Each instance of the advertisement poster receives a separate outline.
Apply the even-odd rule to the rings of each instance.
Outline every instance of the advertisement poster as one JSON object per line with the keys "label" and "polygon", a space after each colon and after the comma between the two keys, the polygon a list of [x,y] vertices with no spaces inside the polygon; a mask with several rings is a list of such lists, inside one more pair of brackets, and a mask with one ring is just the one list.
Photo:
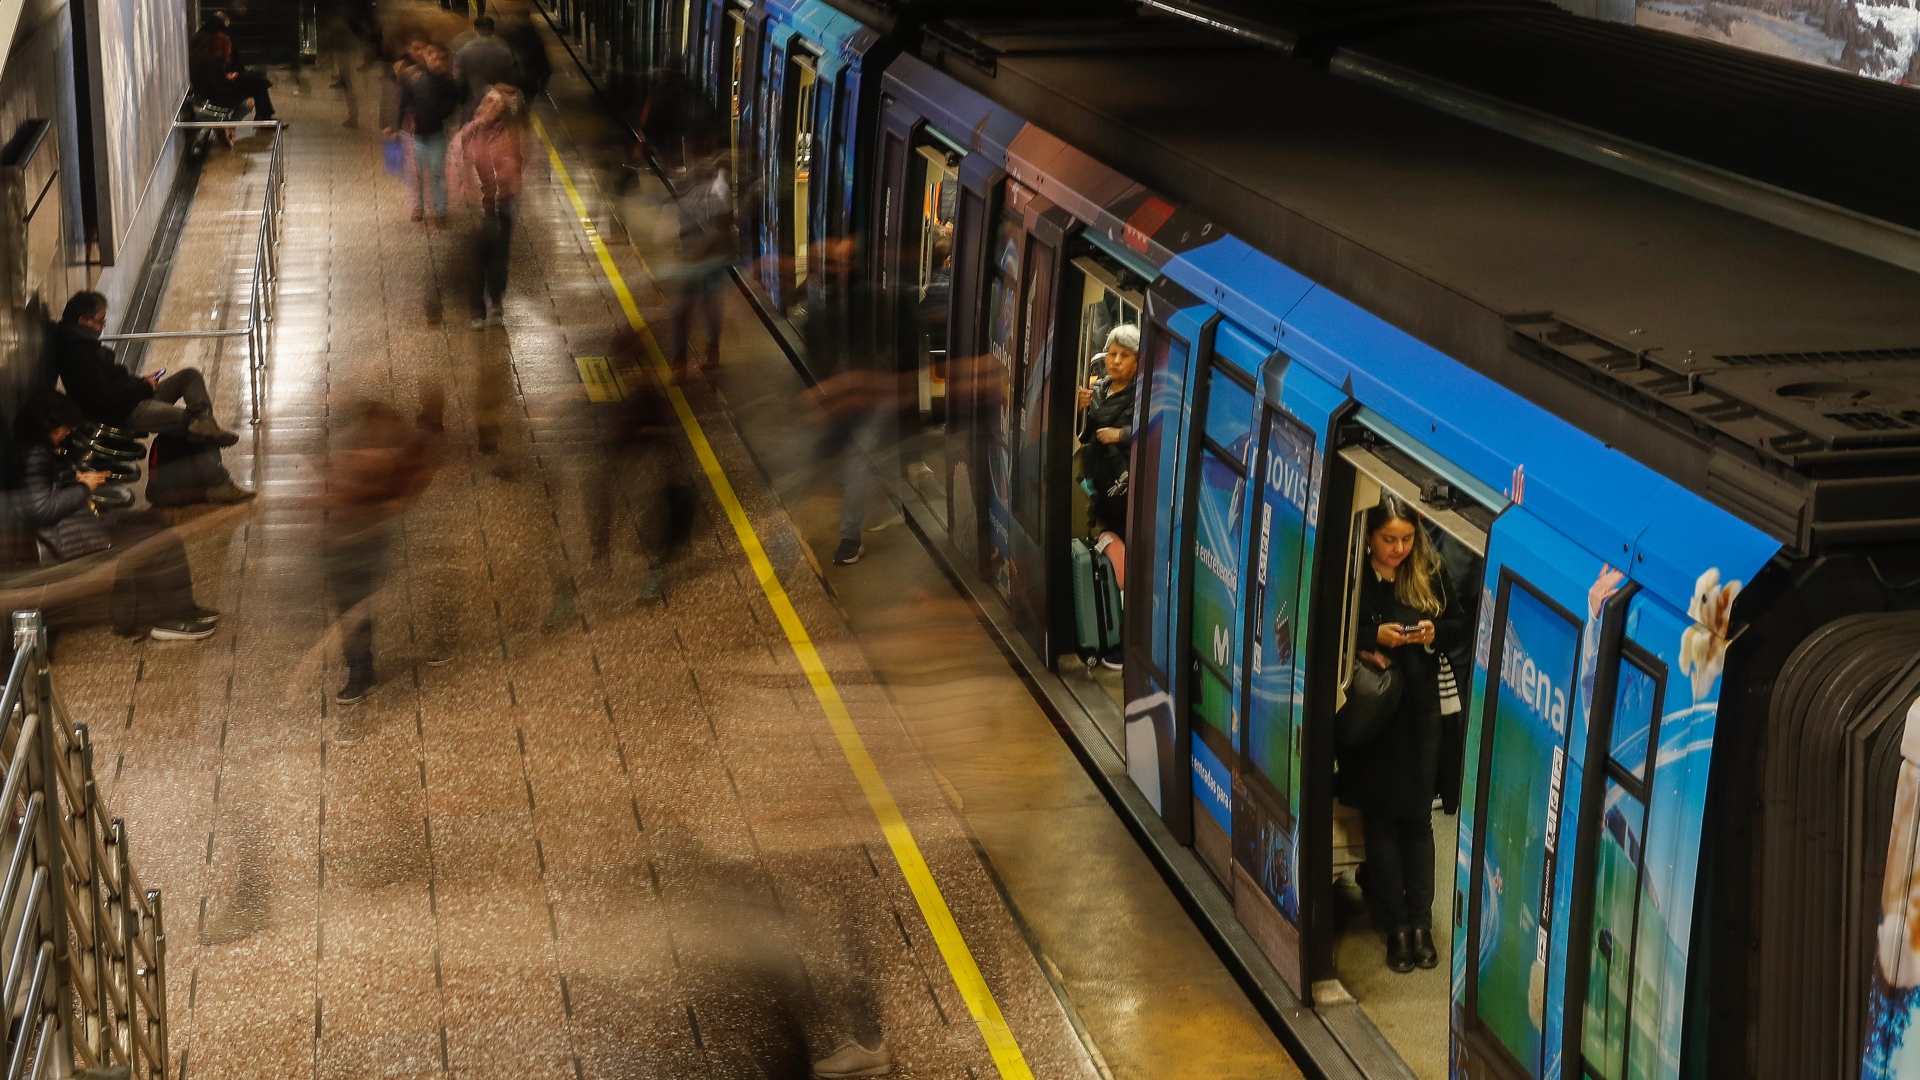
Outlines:
{"label": "advertisement poster", "polygon": [[1920,84],[1920,13],[1912,0],[1877,3],[1861,0],[1638,0],[1633,13],[1636,25],[1687,35],[1902,85]]}
{"label": "advertisement poster", "polygon": [[1920,858],[1915,857],[1920,841],[1920,701],[1913,702],[1907,710],[1901,745],[1901,755],[1881,898],[1882,917],[1876,935],[1875,963],[1868,1012],[1861,1080],[1913,1080],[1920,1077],[1920,1031],[1913,1022],[1920,1013]]}
{"label": "advertisement poster", "polygon": [[1256,775],[1261,812],[1252,814],[1259,821],[1242,843],[1241,829],[1234,830],[1240,860],[1279,910],[1297,925],[1299,914],[1297,847],[1300,767],[1298,737],[1305,674],[1296,660],[1301,577],[1306,540],[1307,512],[1314,446],[1312,433],[1278,413],[1269,424],[1255,554],[1255,581],[1250,704],[1245,743],[1248,770]]}
{"label": "advertisement poster", "polygon": [[1506,624],[1501,645],[1489,790],[1500,793],[1483,810],[1488,816],[1482,885],[1480,937],[1477,950],[1479,1019],[1530,1076],[1541,1077],[1549,922],[1541,913],[1551,910],[1548,833],[1554,790],[1564,776],[1567,719],[1582,629],[1520,584],[1508,584]]}

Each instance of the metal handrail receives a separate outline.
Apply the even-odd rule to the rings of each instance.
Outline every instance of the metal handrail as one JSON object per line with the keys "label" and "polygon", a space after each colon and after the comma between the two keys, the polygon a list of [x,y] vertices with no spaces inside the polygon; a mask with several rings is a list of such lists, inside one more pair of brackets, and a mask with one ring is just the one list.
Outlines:
{"label": "metal handrail", "polygon": [[72,1077],[77,1066],[100,1069],[123,1068],[140,1080],[165,1080],[168,1069],[166,952],[160,892],[141,889],[129,858],[125,824],[109,816],[98,796],[87,727],[73,724],[52,685],[41,614],[22,610],[13,614],[15,658],[0,701],[19,704],[0,712],[0,745],[12,745],[5,769],[10,781],[0,796],[0,852],[6,852],[5,876],[0,879],[0,926],[11,930],[0,942],[0,1010],[17,1021],[0,1027],[0,1065],[6,1080]]}
{"label": "metal handrail", "polygon": [[285,181],[282,165],[284,122],[279,120],[200,122],[175,120],[173,130],[203,130],[243,128],[271,128],[273,132],[260,225],[257,233],[246,325],[240,327],[190,331],[165,331],[102,335],[103,342],[204,338],[247,337],[248,353],[249,393],[251,401],[250,424],[261,423],[267,347],[267,325],[274,320],[272,286],[277,280],[277,247],[280,236],[279,220],[284,208],[282,191]]}

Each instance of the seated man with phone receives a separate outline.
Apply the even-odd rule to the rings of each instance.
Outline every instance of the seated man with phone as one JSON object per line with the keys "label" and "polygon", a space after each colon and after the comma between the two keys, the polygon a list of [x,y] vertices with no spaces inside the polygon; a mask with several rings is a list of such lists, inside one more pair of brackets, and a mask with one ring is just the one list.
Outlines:
{"label": "seated man with phone", "polygon": [[[164,370],[147,377],[136,376],[116,360],[112,349],[99,341],[106,322],[108,299],[98,292],[84,291],[72,295],[54,332],[53,346],[60,379],[68,394],[89,420],[114,428],[173,436],[212,448],[235,445],[239,436],[221,427],[212,415],[212,403],[203,378],[198,369],[186,368],[168,377]],[[173,500],[233,503],[252,498],[254,494],[235,486],[223,468],[214,468],[219,475],[194,494],[205,497]]]}

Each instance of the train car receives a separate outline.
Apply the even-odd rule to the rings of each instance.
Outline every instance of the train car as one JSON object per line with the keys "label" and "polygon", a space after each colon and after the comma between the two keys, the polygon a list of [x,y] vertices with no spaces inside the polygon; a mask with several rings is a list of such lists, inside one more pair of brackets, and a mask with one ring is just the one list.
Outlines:
{"label": "train car", "polygon": [[[1085,506],[1076,491],[1074,394],[1106,326],[1143,326],[1141,411],[1132,444],[1120,744],[1131,776],[1179,840],[1191,845],[1287,985],[1336,1038],[1311,1041],[1367,1075],[1483,1077],[1913,1076],[1904,1042],[1916,995],[1913,844],[1920,738],[1904,739],[1913,673],[1920,468],[1920,311],[1913,272],[1229,41],[1023,46],[1037,31],[1014,24],[946,23],[886,69],[869,233],[895,334],[926,323],[925,298],[945,286],[947,364],[944,426],[903,453],[906,476],[928,478],[952,541],[1042,659],[1075,666],[1067,554]],[[1413,504],[1473,611],[1457,740],[1458,812],[1432,815],[1443,858],[1434,916],[1450,961],[1435,976],[1389,974],[1347,877],[1366,840],[1340,803],[1336,716],[1353,676],[1361,514],[1388,494]]]}

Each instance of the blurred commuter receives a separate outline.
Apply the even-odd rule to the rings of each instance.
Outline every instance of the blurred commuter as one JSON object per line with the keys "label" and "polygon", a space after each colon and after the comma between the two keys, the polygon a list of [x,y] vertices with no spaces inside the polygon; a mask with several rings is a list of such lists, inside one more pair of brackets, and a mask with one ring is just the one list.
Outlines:
{"label": "blurred commuter", "polygon": [[497,20],[496,36],[510,47],[515,55],[515,84],[530,103],[543,94],[553,71],[545,43],[530,20],[525,5],[514,0],[500,0],[493,5],[494,16]]}
{"label": "blurred commuter", "polygon": [[[373,660],[373,600],[385,578],[390,550],[402,515],[426,488],[438,466],[441,406],[439,397],[429,397],[415,423],[409,424],[387,404],[371,401],[354,406],[329,455],[323,501],[322,554],[325,580],[336,610],[347,682],[333,699],[342,706],[362,701],[377,680]],[[429,665],[451,658],[451,644],[430,642]]]}
{"label": "blurred commuter", "polygon": [[115,571],[110,613],[114,632],[127,637],[146,635],[158,640],[198,640],[213,635],[220,613],[200,606],[194,600],[190,568],[183,544],[155,510],[99,509],[95,494],[111,479],[107,472],[78,472],[55,451],[85,421],[78,407],[66,396],[49,390],[27,402],[16,421],[14,441],[8,456],[10,501],[15,513],[57,563],[114,559]]}
{"label": "blurred commuter", "polygon": [[839,544],[832,558],[834,565],[852,565],[864,555],[862,535],[874,480],[866,459],[880,433],[882,418],[898,405],[899,377],[877,361],[871,332],[874,299],[863,276],[853,272],[858,249],[852,237],[817,241],[809,248],[809,263],[821,277],[822,301],[809,310],[803,329],[809,363],[820,379],[811,396],[822,413],[824,428],[818,451],[824,459],[841,458],[842,504]]}
{"label": "blurred commuter", "polygon": [[422,220],[429,204],[436,220],[444,221],[447,211],[446,161],[449,142],[446,126],[464,99],[463,89],[449,67],[447,49],[430,41],[417,46],[418,63],[397,67],[399,128],[409,136],[413,153],[412,174],[409,179],[413,221]]}
{"label": "blurred commuter", "polygon": [[678,279],[671,312],[673,347],[672,365],[677,379],[684,380],[696,327],[705,347],[700,367],[709,371],[719,366],[722,325],[722,300],[738,247],[731,182],[726,155],[714,153],[710,143],[692,161],[676,201],[679,229],[679,256]]}
{"label": "blurred commuter", "polygon": [[467,94],[465,105],[461,111],[463,121],[470,120],[482,100],[495,84],[512,82],[516,60],[513,49],[495,35],[495,23],[492,18],[482,15],[473,21],[474,38],[462,45],[454,55],[454,66],[459,78],[465,83]]}
{"label": "blurred commuter", "polygon": [[[223,428],[212,416],[212,404],[202,374],[196,369],[186,368],[169,375],[137,377],[116,361],[113,350],[100,341],[107,317],[107,298],[98,292],[82,291],[70,297],[52,337],[55,363],[64,389],[88,420],[130,432],[148,432],[211,448],[234,445],[239,436]],[[252,498],[255,493],[239,488],[219,463],[217,454],[209,454],[212,464],[203,470],[204,478],[175,502],[237,503]]]}
{"label": "blurred commuter", "polygon": [[204,19],[202,29],[189,44],[189,75],[192,91],[210,103],[225,108],[239,108],[252,99],[255,119],[266,121],[276,119],[269,90],[272,84],[265,75],[237,64],[232,41],[228,33],[230,21],[223,12],[213,12]]}
{"label": "blurred commuter", "polygon": [[690,543],[697,500],[690,471],[679,445],[680,425],[666,388],[644,355],[639,334],[623,328],[613,347],[619,371],[632,372],[623,401],[596,407],[601,438],[599,463],[586,477],[584,494],[591,558],[597,566],[610,563],[612,524],[623,504],[632,503],[640,551],[649,566],[640,594],[642,603],[665,599],[669,568],[683,557]]}
{"label": "blurred commuter", "polygon": [[1130,457],[1136,407],[1139,327],[1125,323],[1110,330],[1103,356],[1103,373],[1095,379],[1093,387],[1083,387],[1077,392],[1078,407],[1084,411],[1077,435],[1084,448],[1081,455],[1082,484],[1090,498],[1094,531],[1109,531],[1124,540],[1126,536]]}
{"label": "blurred commuter", "polygon": [[664,169],[678,173],[689,161],[688,140],[714,128],[717,118],[713,104],[704,92],[676,67],[664,65],[652,74],[647,95],[642,105],[638,125],[642,136],[641,152],[650,155]]}
{"label": "blurred commuter", "polygon": [[348,114],[342,126],[351,128],[359,126],[359,103],[354,79],[356,67],[367,55],[366,33],[374,18],[372,4],[365,0],[323,0],[318,17],[321,49],[330,56],[334,72],[330,87],[343,91]]}
{"label": "blurred commuter", "polygon": [[516,89],[504,83],[492,88],[481,102],[472,121],[457,134],[452,154],[451,172],[460,200],[475,204],[480,212],[472,236],[474,282],[469,295],[472,329],[503,325],[503,300],[508,277],[516,199],[523,186],[525,101]]}

